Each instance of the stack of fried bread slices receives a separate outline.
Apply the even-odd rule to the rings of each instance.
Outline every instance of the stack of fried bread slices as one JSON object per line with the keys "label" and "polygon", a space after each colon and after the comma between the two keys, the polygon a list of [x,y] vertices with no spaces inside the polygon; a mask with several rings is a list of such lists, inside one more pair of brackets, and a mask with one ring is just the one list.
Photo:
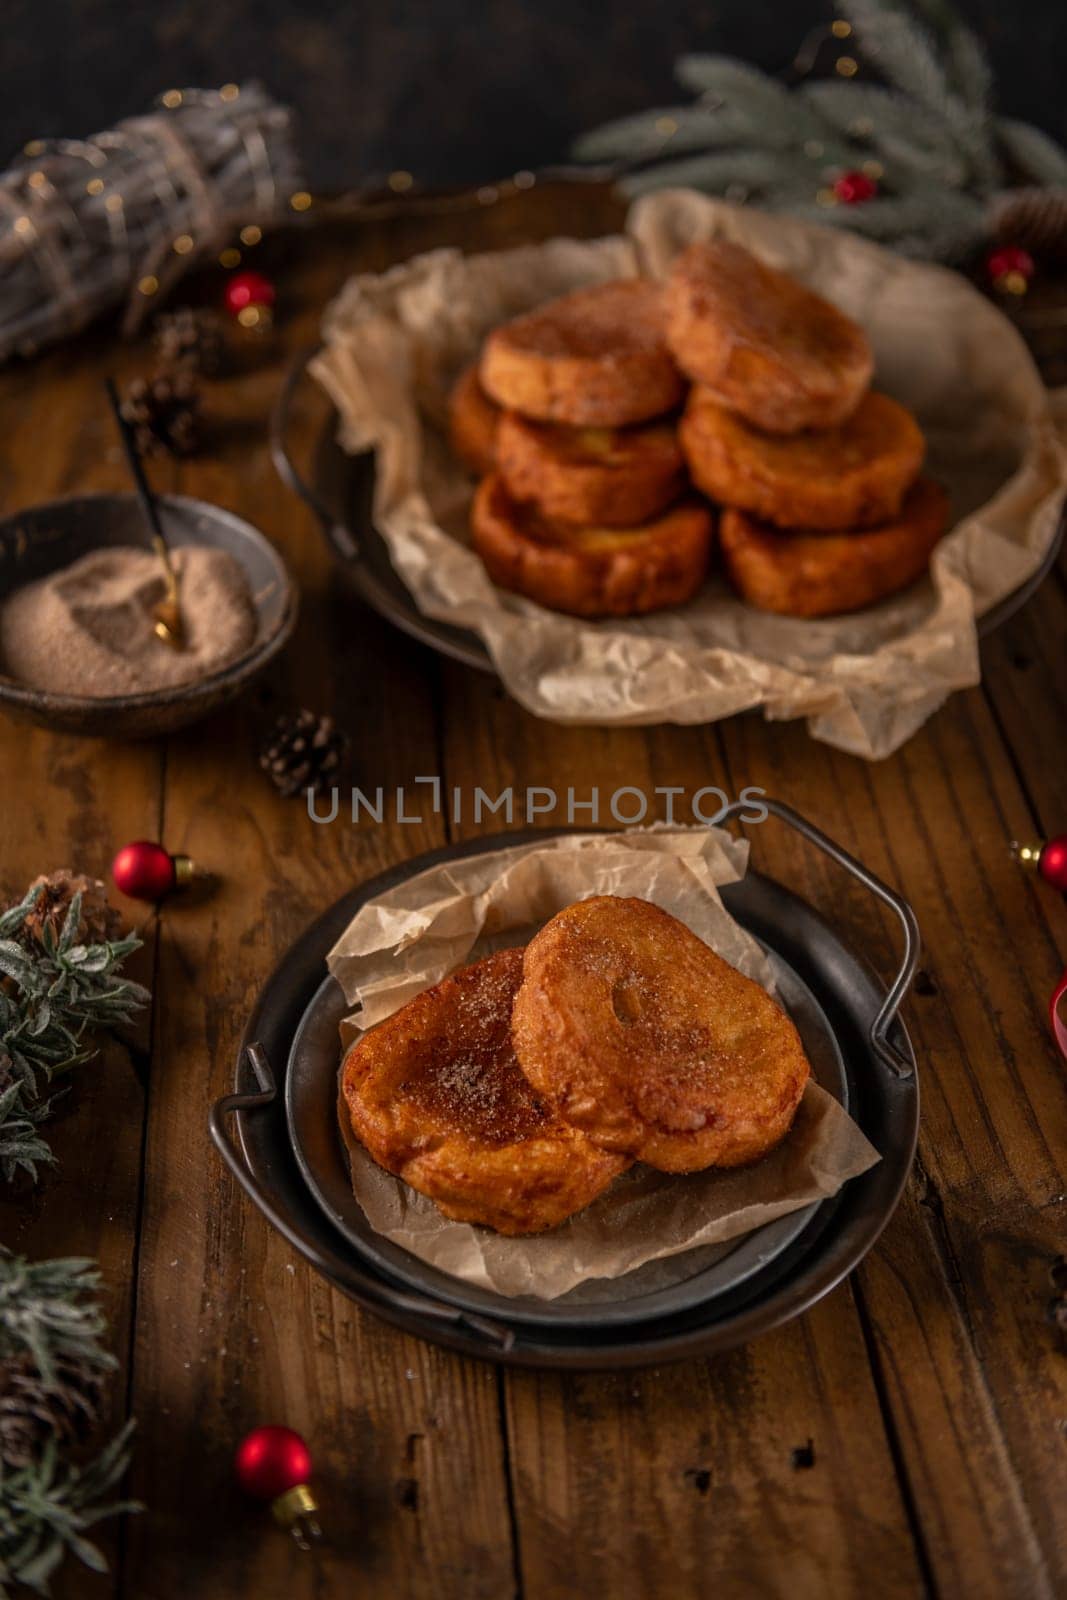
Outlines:
{"label": "stack of fried bread slices", "polygon": [[947,496],[922,470],[926,444],[913,415],[887,396],[871,391],[873,357],[863,330],[836,307],[734,243],[718,241],[691,246],[679,256],[665,285],[638,278],[598,285],[566,295],[492,330],[477,362],[460,376],[450,399],[450,434],[455,455],[481,479],[472,508],[472,541],[495,583],[556,610],[584,617],[627,616],[683,604],[700,589],[711,559],[717,517],[722,567],[742,599],[761,609],[809,618],[861,609],[909,585],[923,573],[948,521]]}

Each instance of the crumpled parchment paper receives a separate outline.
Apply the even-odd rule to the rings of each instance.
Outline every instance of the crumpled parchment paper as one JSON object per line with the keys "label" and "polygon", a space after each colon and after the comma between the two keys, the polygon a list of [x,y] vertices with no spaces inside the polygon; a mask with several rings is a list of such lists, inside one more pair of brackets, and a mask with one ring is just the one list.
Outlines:
{"label": "crumpled parchment paper", "polygon": [[[397,569],[422,613],[474,631],[483,640],[506,687],[528,710],[554,721],[595,725],[710,722],[756,706],[770,719],[805,718],[814,737],[867,758],[882,758],[908,739],[952,691],[980,681],[975,620],[1034,573],[1053,540],[1067,480],[1067,451],[1051,400],[1019,335],[988,300],[956,273],[904,259],[855,236],[677,190],[646,197],[631,207],[626,235],[585,242],[566,240],[465,257],[456,249],[435,250],[380,275],[354,277],[325,314],[324,348],[311,367],[339,409],[344,447],[378,452],[373,516]],[[930,441],[929,467],[952,491],[954,527],[934,555],[930,577],[902,595],[853,616],[813,621],[772,616],[747,607],[715,576],[690,605],[637,620],[590,622],[558,615],[493,587],[467,541],[471,483],[447,451],[441,429],[448,387],[494,325],[544,300],[584,284],[643,273],[662,277],[679,249],[713,235],[733,238],[818,290],[862,322],[876,350],[876,385],[915,409]],[[1067,400],[1061,390],[1057,415],[1067,431]]]}
{"label": "crumpled parchment paper", "polygon": [[[672,912],[738,969],[773,990],[773,968],[759,945],[725,911],[716,886],[742,877],[749,847],[723,830],[656,827],[611,835],[573,835],[447,862],[427,871],[363,905],[328,956],[329,969],[355,1010],[341,1027],[345,1045],[449,972],[498,948],[523,943],[558,909],[593,894],[636,895]],[[341,1119],[356,1199],[376,1232],[435,1267],[502,1295],[553,1299],[590,1280],[615,1278],[659,1260],[733,1240],[774,1219],[835,1194],[844,1182],[873,1166],[879,1155],[834,1097],[810,1082],[794,1126],[776,1151],[749,1168],[670,1177],[636,1165],[586,1210],[548,1234],[518,1240],[444,1218],[432,1202],[377,1166]]]}

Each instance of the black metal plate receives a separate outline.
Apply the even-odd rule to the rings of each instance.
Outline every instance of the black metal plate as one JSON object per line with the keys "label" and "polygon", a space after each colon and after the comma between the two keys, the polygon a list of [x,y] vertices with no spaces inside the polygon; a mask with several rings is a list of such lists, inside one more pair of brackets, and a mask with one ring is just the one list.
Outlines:
{"label": "black metal plate", "polygon": [[[502,1316],[535,1326],[597,1329],[666,1316],[735,1289],[768,1265],[800,1238],[819,1209],[816,1205],[801,1208],[733,1242],[724,1254],[723,1246],[712,1246],[652,1264],[614,1280],[595,1280],[551,1301],[530,1297],[504,1298],[435,1269],[373,1231],[353,1194],[336,1116],[340,1020],[348,1009],[339,986],[329,977],[317,990],[298,1027],[286,1066],[284,1093],[290,1140],[306,1184],[327,1218],[358,1255],[410,1287],[483,1316]],[[799,1029],[817,1081],[848,1108],[850,1093],[846,1068],[824,1014],[803,981],[772,952],[779,997]]]}
{"label": "black metal plate", "polygon": [[[871,1049],[869,1031],[886,992],[810,906],[772,880],[753,873],[722,891],[726,908],[803,980],[825,1016],[846,1067],[852,1114],[883,1157],[878,1165],[849,1184],[778,1257],[735,1288],[705,1302],[631,1326],[582,1329],[517,1325],[510,1347],[489,1341],[473,1320],[454,1322],[435,1316],[368,1259],[354,1270],[351,1248],[327,1220],[308,1189],[293,1152],[283,1099],[238,1117],[240,1149],[249,1172],[264,1191],[258,1203],[291,1244],[341,1290],[397,1326],[462,1352],[515,1365],[588,1369],[649,1364],[732,1347],[795,1316],[823,1296],[857,1265],[892,1215],[911,1166],[918,1127],[919,1097],[916,1077],[890,1075]],[[522,842],[529,834],[479,839],[417,858],[350,892],[318,920],[289,951],[265,987],[246,1027],[236,1078],[236,1090],[247,1093],[257,1086],[243,1051],[258,1039],[279,1074],[289,1055],[299,1025],[322,981],[326,953],[362,902],[438,862]],[[892,1042],[911,1059],[910,1045],[901,1025],[893,1024]]]}

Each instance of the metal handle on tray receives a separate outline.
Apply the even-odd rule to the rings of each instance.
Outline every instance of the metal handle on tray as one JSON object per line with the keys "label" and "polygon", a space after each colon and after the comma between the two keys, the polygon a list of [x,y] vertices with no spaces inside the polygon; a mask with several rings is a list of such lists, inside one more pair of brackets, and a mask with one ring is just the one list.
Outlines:
{"label": "metal handle on tray", "polygon": [[[907,1078],[914,1074],[914,1062],[888,1036],[904,997],[913,980],[920,955],[921,941],[917,920],[910,905],[855,858],[787,804],[764,797],[760,802],[773,815],[791,827],[856,878],[874,895],[892,910],[900,921],[905,938],[899,969],[884,1002],[870,1030],[870,1043],[877,1056],[896,1077]],[[722,821],[739,816],[752,802],[734,801],[723,814]]]}
{"label": "metal handle on tray", "polygon": [[254,1176],[228,1135],[228,1118],[251,1115],[274,1102],[278,1093],[274,1074],[263,1048],[256,1042],[246,1048],[243,1059],[247,1062],[258,1085],[257,1089],[225,1095],[212,1106],[209,1118],[211,1137],[232,1175],[276,1229],[321,1273],[348,1288],[365,1303],[464,1327],[477,1333],[489,1343],[506,1350],[515,1343],[514,1331],[504,1323],[450,1306],[429,1297],[403,1291],[334,1257],[327,1261],[312,1240],[306,1237],[276,1208],[271,1197]]}

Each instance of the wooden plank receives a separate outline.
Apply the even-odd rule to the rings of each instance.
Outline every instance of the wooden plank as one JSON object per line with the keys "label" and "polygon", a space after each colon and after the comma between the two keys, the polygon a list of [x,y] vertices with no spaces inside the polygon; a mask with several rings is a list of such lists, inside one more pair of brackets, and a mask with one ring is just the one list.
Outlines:
{"label": "wooden plank", "polygon": [[[1043,1315],[1050,1267],[1062,1247],[1065,1125],[1061,1070],[1045,1030],[1044,1003],[1064,938],[1062,914],[1009,859],[1005,840],[1025,826],[1027,806],[982,693],[959,695],[895,757],[874,767],[828,750],[813,762],[803,729],[740,719],[723,730],[733,781],[762,783],[813,818],[913,901],[925,937],[924,977],[906,1012],[919,1059],[924,1103],[919,1165],[907,1201],[857,1276],[857,1292],[868,1323],[912,1502],[938,1592],[981,1596],[1052,1595],[1064,1584],[1063,1514],[1054,1490],[1062,1443],[1056,1417],[1063,1414],[1064,1373]],[[783,846],[769,828],[755,831],[754,859],[801,889],[885,973],[891,969],[892,930],[870,899],[798,848]]]}
{"label": "wooden plank", "polygon": [[[510,1466],[524,1594],[538,1599],[607,1589],[631,1596],[706,1595],[711,1574],[724,1595],[817,1596],[858,1592],[870,1571],[879,1572],[887,1595],[915,1594],[921,1578],[868,1363],[863,1331],[848,1291],[844,1289],[808,1317],[721,1359],[690,1362],[650,1373],[585,1376],[507,1374]],[[476,784],[494,795],[509,785],[543,784],[585,800],[598,787],[605,807],[614,790],[626,783],[651,797],[657,784],[681,786],[677,815],[682,820],[696,790],[727,777],[716,735],[708,730],[559,728],[538,720],[511,704],[492,682],[451,666],[444,671],[446,779],[470,797]],[[813,1441],[814,1469],[795,1466],[793,1452]],[[480,832],[469,805],[457,833],[465,838]],[[538,820],[559,826],[568,820],[563,810]],[[651,803],[662,818],[665,799]]]}
{"label": "wooden plank", "polygon": [[[302,586],[303,610],[298,639],[271,679],[271,694],[170,742],[167,769],[167,840],[224,874],[218,894],[204,904],[172,905],[164,914],[158,990],[160,1014],[148,1132],[148,1188],[141,1245],[134,1391],[145,1422],[134,1482],[152,1512],[132,1526],[123,1592],[131,1596],[313,1595],[356,1580],[404,1596],[496,1596],[512,1587],[512,1556],[496,1386],[492,1371],[393,1333],[318,1281],[227,1180],[206,1136],[206,1107],[227,1087],[244,1018],[267,971],[301,928],[349,885],[442,838],[438,822],[422,826],[315,826],[301,804],[276,797],[252,761],[253,727],[273,704],[331,709],[356,735],[353,774],[362,785],[393,787],[435,767],[436,740],[430,658],[354,607],[332,576],[309,518],[279,491],[267,458],[262,425],[269,386],[261,377],[218,386],[212,400],[234,444],[181,474],[183,488],[233,502],[278,541]],[[329,1543],[313,1560],[303,1556],[232,1485],[231,1451],[247,1428],[269,1419],[284,1420],[303,1431],[314,1453]],[[284,330],[287,348],[313,336],[314,316],[340,263],[334,258],[287,281],[286,300],[301,309]],[[373,266],[385,254],[380,238],[368,230],[359,260]]]}
{"label": "wooden plank", "polygon": [[[306,590],[301,637],[261,694],[169,744],[163,812],[157,747],[84,746],[0,727],[0,755],[40,803],[0,817],[3,871],[12,891],[59,855],[99,871],[122,838],[153,833],[225,870],[216,899],[168,907],[160,952],[133,1394],[143,1424],[134,1485],[152,1509],[132,1523],[121,1592],[134,1596],[330,1593],[351,1578],[405,1596],[591,1593],[606,1580],[621,1594],[738,1595],[853,1593],[915,1594],[929,1575],[942,1594],[1046,1596],[1063,1587],[1065,1531],[1052,1491],[1062,1445],[1063,1381],[1044,1314],[1049,1263],[1062,1248],[1063,1083],[1044,1031],[1043,1003],[1067,942],[1063,903],[1007,860],[1006,838],[1066,826],[1062,774],[1048,743],[1062,700],[1062,579],[1053,579],[1016,623],[984,649],[990,694],[959,697],[897,757],[875,768],[812,745],[802,730],[740,719],[723,731],[553,729],[517,710],[491,682],[440,664],[355,609],[328,572],[309,522],[278,489],[263,446],[265,417],[286,353],[314,335],[319,307],[346,275],[451,239],[473,249],[552,232],[594,233],[615,225],[620,208],[596,188],[566,198],[543,187],[481,212],[404,218],[387,228],[341,227],[278,247],[281,328],[275,341],[246,346],[242,371],[208,389],[209,455],[188,469],[157,468],[157,480],[234,506],[279,540]],[[223,1177],[205,1136],[206,1104],[227,1085],[242,1020],[265,973],[299,928],[352,881],[443,837],[440,825],[316,829],[297,806],[273,798],[252,763],[255,727],[276,709],[303,703],[334,710],[358,732],[357,781],[391,786],[435,769],[443,733],[447,782],[575,787],[762,783],[810,814],[915,900],[928,942],[925,979],[908,1010],[924,1071],[923,1161],[899,1215],[858,1276],[805,1319],[725,1359],[633,1376],[510,1375],[499,1389],[491,1372],[385,1330],[312,1276]],[[54,1132],[65,1167],[46,1204],[8,1208],[20,1248],[98,1252],[116,1289],[116,1320],[128,1323],[140,1161],[141,1105],[121,1053],[109,1057]],[[96,388],[117,352],[103,333],[2,377],[10,503],[122,480]],[[229,1454],[244,1428],[274,1415],[303,1428],[316,1454],[330,1550],[304,1561],[232,1487]],[[894,935],[887,917],[800,844],[772,828],[754,831],[757,862],[798,887],[887,971]],[[57,1594],[115,1592],[68,1567]],[[810,1437],[815,1467],[793,1464]],[[431,710],[443,693],[444,729]]]}
{"label": "wooden plank", "polygon": [[1027,793],[1036,808],[1027,839],[1067,832],[1067,764],[1057,758],[1056,743],[1067,723],[1067,590],[1058,575],[1053,573],[1023,610],[984,642],[981,650],[984,688]]}
{"label": "wooden plank", "polygon": [[[135,1051],[117,1041],[106,1042],[100,1057],[77,1072],[54,1120],[43,1130],[59,1162],[34,1189],[20,1179],[0,1204],[0,1239],[33,1260],[73,1254],[97,1257],[104,1277],[102,1300],[110,1325],[109,1342],[122,1364],[105,1392],[100,1442],[126,1418],[133,1271],[141,1178],[144,1102],[138,1070],[147,1060],[150,1019],[146,1014],[130,1032]],[[65,867],[107,879],[111,855],[125,840],[156,834],[161,796],[161,763],[158,748],[61,738],[6,717],[0,719],[0,770],[5,773],[6,800],[0,811],[0,904],[17,899],[37,874]],[[57,354],[35,368],[15,368],[0,377],[0,434],[4,438],[3,512],[64,492],[113,488],[116,474],[83,429],[87,396],[84,386],[66,381],[63,357]],[[52,1587],[57,1597],[78,1592],[98,1596],[115,1593],[119,1527],[102,1524],[98,1537],[111,1569],[107,1577],[92,1576],[70,1562]],[[144,909],[114,896],[134,925],[141,925],[146,947],[130,961],[129,974],[151,984],[154,958],[154,922]]]}
{"label": "wooden plank", "polygon": [[860,1594],[876,1571],[881,1596],[921,1593],[921,1581],[882,1432],[858,1322],[847,1292],[840,1292],[803,1319],[723,1357],[645,1372],[561,1378],[548,1374],[509,1376],[509,1431],[525,1595],[541,1597],[605,1592],[636,1596],[704,1597],[713,1592],[734,1600]]}

